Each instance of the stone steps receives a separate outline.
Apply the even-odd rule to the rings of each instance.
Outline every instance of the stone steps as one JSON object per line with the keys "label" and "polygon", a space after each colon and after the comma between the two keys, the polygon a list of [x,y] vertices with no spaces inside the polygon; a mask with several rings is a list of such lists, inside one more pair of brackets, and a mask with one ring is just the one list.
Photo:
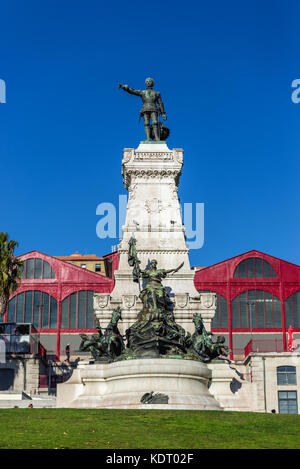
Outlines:
{"label": "stone steps", "polygon": [[34,408],[51,408],[56,407],[56,397],[47,396],[41,397],[33,397],[31,398],[25,393],[2,392],[4,393],[0,393],[0,408],[16,408],[14,407],[23,408],[28,408],[29,405],[32,404]]}
{"label": "stone steps", "polygon": [[33,406],[33,408],[55,408],[56,406],[56,401],[43,399],[39,400],[30,400],[32,401],[24,400],[13,400],[9,399],[11,400],[1,400],[0,403],[0,409],[3,408],[27,408],[31,403]]}

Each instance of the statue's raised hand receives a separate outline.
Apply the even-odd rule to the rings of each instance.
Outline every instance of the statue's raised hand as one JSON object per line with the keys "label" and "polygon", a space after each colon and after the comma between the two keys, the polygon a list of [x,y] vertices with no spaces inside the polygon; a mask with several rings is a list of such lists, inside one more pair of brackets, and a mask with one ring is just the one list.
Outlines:
{"label": "statue's raised hand", "polygon": [[167,117],[165,113],[162,114],[162,119],[165,120],[167,120]]}

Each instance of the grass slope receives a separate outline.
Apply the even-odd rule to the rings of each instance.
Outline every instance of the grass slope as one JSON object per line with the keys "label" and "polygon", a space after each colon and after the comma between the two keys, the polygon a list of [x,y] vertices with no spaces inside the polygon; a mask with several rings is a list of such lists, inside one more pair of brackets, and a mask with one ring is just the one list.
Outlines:
{"label": "grass slope", "polygon": [[59,449],[63,448],[78,449],[139,449],[143,448],[154,449],[249,449],[300,449],[300,415],[287,415],[234,412],[202,411],[119,410],[99,409],[29,409],[0,409],[0,449]]}

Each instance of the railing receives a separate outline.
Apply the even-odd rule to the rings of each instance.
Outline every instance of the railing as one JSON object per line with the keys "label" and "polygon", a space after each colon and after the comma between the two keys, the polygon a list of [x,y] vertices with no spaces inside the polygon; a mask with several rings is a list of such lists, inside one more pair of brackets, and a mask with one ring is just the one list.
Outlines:
{"label": "railing", "polygon": [[244,354],[245,358],[252,352],[263,352],[261,353],[275,352],[279,353],[284,351],[283,340],[281,339],[259,339],[255,340],[251,339],[244,349]]}
{"label": "railing", "polygon": [[235,360],[244,360],[245,356],[244,353],[244,348],[234,348],[232,351],[232,359]]}
{"label": "railing", "polygon": [[253,346],[252,341],[253,343],[252,339],[251,339],[244,349],[244,352],[245,358],[251,353],[252,349],[252,344]]}
{"label": "railing", "polygon": [[44,360],[48,359],[47,358],[47,352],[46,350],[40,342],[39,345],[39,351],[40,357]]}

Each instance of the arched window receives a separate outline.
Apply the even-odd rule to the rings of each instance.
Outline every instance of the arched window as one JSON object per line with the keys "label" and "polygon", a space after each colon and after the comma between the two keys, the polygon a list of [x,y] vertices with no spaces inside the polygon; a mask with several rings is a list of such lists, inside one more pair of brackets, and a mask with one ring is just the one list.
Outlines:
{"label": "arched window", "polygon": [[282,328],[281,313],[281,303],[279,299],[271,293],[261,290],[250,290],[240,294],[232,300],[232,325],[233,329],[265,329]]}
{"label": "arched window", "polygon": [[294,328],[300,328],[300,291],[298,291],[288,297],[285,301],[285,311],[286,327],[292,326]]}
{"label": "arched window", "polygon": [[280,385],[290,385],[288,384],[296,385],[296,367],[294,366],[280,366],[278,367],[277,368],[277,384]]}
{"label": "arched window", "polygon": [[82,290],[73,293],[67,297],[62,301],[61,312],[61,329],[91,329],[95,328],[94,314],[93,307],[93,298],[94,292],[92,291]]}
{"label": "arched window", "polygon": [[25,260],[23,265],[22,272],[22,278],[27,279],[55,279],[55,274],[53,269],[48,262],[39,258],[30,258]]}
{"label": "arched window", "polygon": [[[219,328],[224,329],[228,329],[228,303],[225,297],[224,297],[218,293],[216,293],[216,299],[217,300],[216,305],[216,312],[212,322],[212,328],[219,329]],[[199,293],[215,293],[209,290],[199,290]]]}
{"label": "arched window", "polygon": [[7,322],[26,323],[31,323],[38,329],[56,329],[57,325],[57,300],[47,293],[36,290],[30,290],[16,295],[9,301],[8,310]]}
{"label": "arched window", "polygon": [[253,257],[251,258],[245,259],[239,263],[234,272],[234,278],[276,278],[276,273],[274,269],[269,262],[258,257]]}

